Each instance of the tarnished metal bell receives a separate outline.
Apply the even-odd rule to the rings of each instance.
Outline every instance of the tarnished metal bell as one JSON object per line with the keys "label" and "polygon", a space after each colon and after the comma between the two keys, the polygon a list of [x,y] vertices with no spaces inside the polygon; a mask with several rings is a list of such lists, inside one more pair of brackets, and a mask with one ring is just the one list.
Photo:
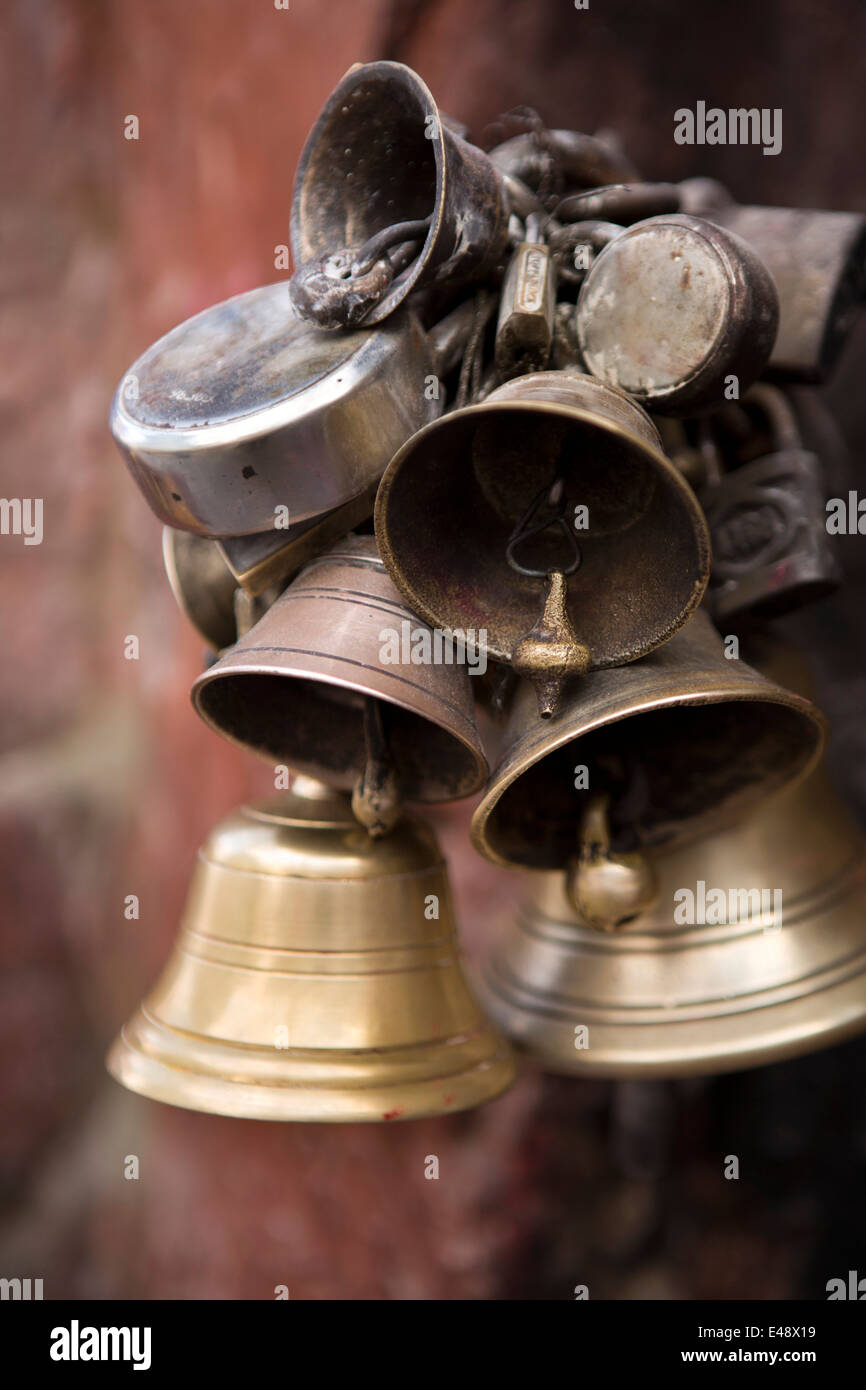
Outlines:
{"label": "tarnished metal bell", "polygon": [[568,900],[562,873],[528,874],[529,899],[493,953],[487,970],[485,1002],[507,1035],[543,1067],[560,1072],[613,1077],[669,1076],[730,1071],[783,1059],[838,1042],[866,1027],[866,849],[863,837],[819,770],[794,787],[769,799],[735,826],[657,858],[657,904],[615,935],[601,935],[581,918]]}
{"label": "tarnished metal bell", "polygon": [[[539,869],[570,868],[570,890],[576,902],[589,890],[597,926],[616,927],[635,915],[652,897],[650,874],[639,862],[631,865],[632,898],[622,895],[621,874],[611,883],[610,856],[654,853],[666,844],[689,840],[735,817],[755,801],[805,773],[818,758],[824,739],[824,719],[811,701],[774,683],[739,659],[726,660],[724,643],[703,609],[669,642],[638,663],[589,675],[564,695],[558,715],[543,723],[538,717],[532,690],[525,683],[517,691],[503,736],[500,760],[472,820],[474,847],[495,863]],[[595,872],[587,879],[587,860],[595,863]],[[608,848],[595,827],[603,825]]]}
{"label": "tarnished metal bell", "polygon": [[497,388],[483,403],[456,410],[414,436],[387,467],[376,498],[375,525],[382,556],[397,587],[429,624],[483,630],[488,655],[509,662],[536,682],[541,714],[553,712],[563,680],[572,675],[634,661],[671,637],[700,603],[709,576],[709,540],[703,514],[690,487],[662,452],[658,434],[645,412],[624,394],[575,371],[528,374]]}
{"label": "tarnished metal bell", "polygon": [[315,519],[334,509],[366,498],[395,451],[413,432],[442,413],[441,392],[424,389],[428,378],[444,373],[457,361],[472,318],[472,305],[460,306],[427,333],[408,309],[378,328],[332,334],[300,321],[292,309],[285,281],[242,293],[186,321],[159,340],[134,363],[119,386],[111,410],[111,429],[131,474],[157,517],[173,527],[218,538],[244,537]]}
{"label": "tarnished metal bell", "polygon": [[152,1099],[191,1109],[263,1120],[308,1121],[381,1121],[451,1113],[489,1100],[510,1085],[515,1070],[507,1047],[480,1012],[460,967],[446,868],[431,830],[408,818],[386,840],[372,841],[355,822],[347,798],[299,778],[290,793],[235,812],[214,829],[200,852],[177,944],[162,975],[115,1042],[108,1057],[108,1069],[124,1086]]}
{"label": "tarnished metal bell", "polygon": [[416,73],[401,63],[381,61],[352,66],[333,91],[310,133],[299,162],[291,215],[291,240],[296,269],[291,284],[292,300],[301,315],[326,328],[383,321],[416,287],[447,283],[451,288],[485,276],[500,263],[507,245],[509,208],[503,180],[488,157],[444,121],[428,88]]}
{"label": "tarnished metal bell", "polygon": [[405,605],[384,570],[373,537],[353,536],[338,544],[303,570],[249,633],[197,679],[191,692],[195,708],[214,729],[258,754],[349,790],[370,770],[371,761],[393,769],[402,798],[432,802],[468,796],[483,787],[488,768],[475,723],[470,674],[458,651],[435,641],[427,626]]}

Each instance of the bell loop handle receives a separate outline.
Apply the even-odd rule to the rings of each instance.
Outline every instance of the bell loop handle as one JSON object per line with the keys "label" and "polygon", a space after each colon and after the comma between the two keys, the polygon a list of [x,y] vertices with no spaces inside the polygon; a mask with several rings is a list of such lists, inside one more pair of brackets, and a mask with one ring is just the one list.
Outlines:
{"label": "bell loop handle", "polygon": [[[554,567],[567,577],[576,572],[582,562],[582,553],[575,537],[565,518],[565,491],[563,478],[559,474],[550,485],[540,490],[523,516],[514,527],[506,548],[506,559],[509,566],[516,572],[529,577],[547,578]],[[559,528],[566,540],[571,557],[568,564],[539,569],[520,564],[515,553],[518,546],[555,526]],[[545,503],[553,509],[553,514],[536,522],[536,516]]]}

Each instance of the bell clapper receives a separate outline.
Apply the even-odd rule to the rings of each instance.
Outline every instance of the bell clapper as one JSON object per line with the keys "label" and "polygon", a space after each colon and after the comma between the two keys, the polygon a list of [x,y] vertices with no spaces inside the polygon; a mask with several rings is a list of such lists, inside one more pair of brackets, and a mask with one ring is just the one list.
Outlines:
{"label": "bell clapper", "polygon": [[[517,641],[511,653],[510,664],[516,673],[531,680],[536,688],[540,718],[549,718],[555,713],[563,684],[570,676],[585,674],[591,665],[591,655],[588,648],[578,640],[567,612],[567,578],[579,568],[582,558],[580,549],[564,515],[566,502],[564,479],[557,475],[552,484],[541,490],[512,531],[506,551],[507,564],[517,573],[534,577],[547,577],[548,589],[542,613],[532,628]],[[561,531],[572,553],[568,565],[546,570],[530,567],[517,560],[517,547],[553,527]],[[545,505],[548,510],[547,516],[538,514]]]}
{"label": "bell clapper", "polygon": [[652,907],[658,896],[658,881],[652,861],[641,850],[618,854],[612,851],[609,816],[610,795],[600,793],[591,799],[580,823],[578,855],[568,865],[566,873],[566,891],[569,901],[587,925],[602,931],[613,931]]}
{"label": "bell clapper", "polygon": [[516,673],[531,680],[536,688],[540,718],[549,718],[555,713],[563,684],[571,676],[586,674],[591,664],[590,650],[577,639],[566,609],[567,581],[562,571],[553,569],[548,576],[549,586],[542,613],[535,625],[515,644],[511,656],[511,664]]}
{"label": "bell clapper", "polygon": [[352,810],[355,817],[373,838],[380,838],[394,829],[402,815],[402,804],[397,773],[389,751],[383,721],[382,701],[368,695],[364,701],[364,736],[366,755],[365,767],[355,784],[352,794]]}

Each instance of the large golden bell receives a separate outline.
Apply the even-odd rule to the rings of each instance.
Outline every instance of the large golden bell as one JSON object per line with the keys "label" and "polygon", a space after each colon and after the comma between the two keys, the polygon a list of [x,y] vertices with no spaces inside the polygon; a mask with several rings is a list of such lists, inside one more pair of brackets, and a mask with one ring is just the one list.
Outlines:
{"label": "large golden bell", "polygon": [[186,1108],[257,1119],[305,1121],[375,1121],[450,1113],[489,1100],[509,1086],[515,1073],[510,1051],[480,1012],[460,968],[446,869],[434,837],[425,825],[405,817],[388,838],[372,840],[353,818],[348,798],[301,777],[284,796],[237,811],[216,827],[200,852],[179,937],[164,973],[114,1043],[107,1067],[119,1082],[144,1096]]}
{"label": "large golden bell", "polygon": [[[842,1040],[866,1027],[866,858],[863,838],[820,771],[771,799],[737,825],[656,860],[661,890],[656,907],[616,934],[602,934],[582,923],[567,900],[563,874],[532,874],[529,900],[495,951],[488,966],[486,1004],[507,1035],[546,1069],[592,1076],[645,1077],[733,1071],[804,1053]],[[727,924],[712,924],[719,911],[705,910],[706,924],[676,920],[690,915],[685,890],[708,901],[712,889],[725,894]],[[759,912],[750,916],[739,910],[748,892]]]}

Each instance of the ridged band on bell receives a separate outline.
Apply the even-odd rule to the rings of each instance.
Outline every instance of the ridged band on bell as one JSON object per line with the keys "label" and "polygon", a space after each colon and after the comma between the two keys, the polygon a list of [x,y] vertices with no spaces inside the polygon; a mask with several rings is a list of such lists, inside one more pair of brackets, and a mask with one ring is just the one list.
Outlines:
{"label": "ridged band on bell", "polygon": [[291,215],[291,244],[296,267],[324,260],[344,248],[357,252],[377,234],[394,225],[428,221],[409,262],[368,308],[351,303],[352,279],[343,272],[329,276],[332,292],[345,294],[330,321],[348,323],[347,313],[361,312],[367,325],[386,319],[413,289],[436,282],[456,286],[483,277],[496,267],[505,253],[509,213],[500,176],[488,157],[444,123],[430,91],[417,74],[401,63],[382,61],[352,67],[333,91],[310,133],[298,166]]}
{"label": "ridged band on bell", "polygon": [[332,334],[299,320],[291,308],[286,281],[249,291],[196,315],[161,338],[132,365],[118,388],[111,410],[111,430],[135,482],[160,520],[176,528],[214,537],[233,537],[272,532],[282,523],[294,526],[364,496],[377,481],[396,449],[419,427],[440,415],[443,405],[423,389],[425,377],[438,370],[431,339],[408,310],[378,328]]}
{"label": "ridged band on bell", "polygon": [[147,1097],[185,1108],[264,1120],[311,1121],[380,1121],[451,1113],[493,1099],[513,1081],[514,1066],[507,1046],[478,1009],[459,964],[446,868],[430,829],[407,817],[387,839],[373,841],[355,822],[347,798],[301,779],[290,794],[237,811],[216,827],[200,852],[177,945],[161,977],[115,1041],[107,1067],[121,1084]]}
{"label": "ridged band on bell", "polygon": [[495,863],[541,869],[564,868],[576,854],[580,824],[592,799],[603,793],[610,797],[612,849],[654,848],[695,837],[741,813],[751,803],[802,776],[815,764],[823,746],[825,722],[817,708],[807,699],[774,683],[739,659],[727,660],[723,641],[702,608],[673,639],[636,664],[590,674],[565,693],[558,714],[543,723],[537,715],[532,689],[523,682],[516,693],[502,742],[500,759],[472,821],[472,839],[479,852]]}
{"label": "ridged band on bell", "polygon": [[486,650],[494,659],[510,661],[520,640],[529,637],[544,609],[550,570],[566,574],[564,614],[592,670],[631,662],[671,638],[699,604],[709,577],[709,539],[703,515],[691,489],[663,453],[659,437],[647,414],[624,394],[573,371],[525,375],[495,390],[483,403],[457,410],[419,432],[400,450],[385,472],[376,498],[375,527],[382,557],[393,580],[415,610],[434,626],[486,629]]}
{"label": "ridged band on bell", "polygon": [[[544,1068],[558,1072],[613,1077],[673,1076],[730,1071],[775,1061],[839,1042],[866,1028],[866,857],[863,838],[820,771],[772,798],[733,827],[657,858],[658,904],[615,935],[602,935],[582,921],[568,902],[562,873],[527,874],[528,901],[495,948],[486,973],[485,1003],[506,1034]],[[726,907],[698,912],[702,899],[720,890]]]}
{"label": "ridged band on bell", "polygon": [[341,542],[306,568],[281,595],[253,629],[196,680],[191,691],[195,708],[214,729],[250,750],[345,789],[351,788],[365,768],[364,701],[371,698],[381,703],[388,745],[405,799],[433,802],[469,796],[485,785],[488,767],[476,726],[470,676],[457,648],[442,642],[442,662],[413,663],[404,635],[426,634],[431,655],[436,654],[431,632],[402,601],[379,559],[374,538],[355,536]]}

